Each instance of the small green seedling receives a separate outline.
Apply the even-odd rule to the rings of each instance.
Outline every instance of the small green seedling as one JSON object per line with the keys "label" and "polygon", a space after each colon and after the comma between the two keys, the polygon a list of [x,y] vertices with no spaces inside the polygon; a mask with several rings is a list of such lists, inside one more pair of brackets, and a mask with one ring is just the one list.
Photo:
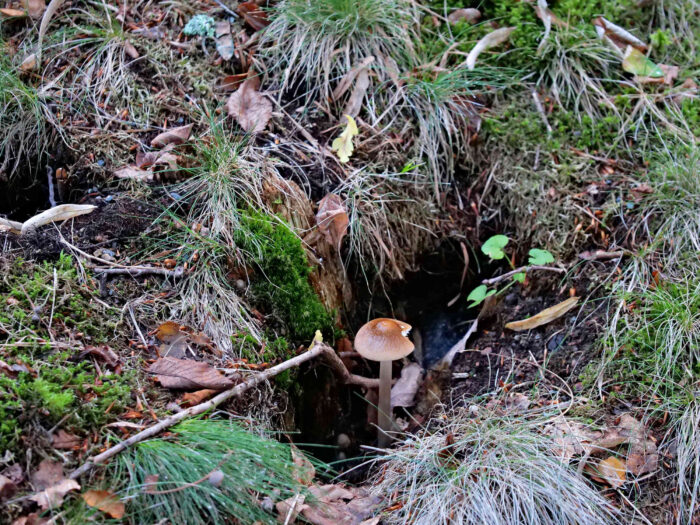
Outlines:
{"label": "small green seedling", "polygon": [[554,256],[550,252],[546,250],[533,248],[529,251],[529,255],[528,264],[532,266],[539,266],[549,264],[554,262]]}
{"label": "small green seedling", "polygon": [[[499,290],[496,288],[489,290],[487,286],[483,284],[478,286],[468,295],[467,300],[470,301],[469,308],[477,306],[487,298],[497,293],[502,293],[515,283],[523,283],[530,267],[547,265],[554,262],[556,258],[547,250],[534,248],[528,251],[528,266],[522,268],[511,276],[512,280],[506,286]],[[504,235],[494,235],[487,240],[481,247],[481,251],[492,260],[498,260],[506,258],[506,254],[504,250],[510,239]],[[514,271],[515,269],[513,264],[509,259],[509,263]]]}
{"label": "small green seedling", "polygon": [[503,250],[509,241],[508,237],[504,235],[494,235],[487,240],[481,247],[482,252],[492,260],[499,260],[505,258],[505,253]]}
{"label": "small green seedling", "polygon": [[488,290],[487,285],[481,285],[472,290],[472,291],[467,298],[468,301],[471,301],[470,308],[476,306],[488,297],[496,293],[497,291],[496,289]]}

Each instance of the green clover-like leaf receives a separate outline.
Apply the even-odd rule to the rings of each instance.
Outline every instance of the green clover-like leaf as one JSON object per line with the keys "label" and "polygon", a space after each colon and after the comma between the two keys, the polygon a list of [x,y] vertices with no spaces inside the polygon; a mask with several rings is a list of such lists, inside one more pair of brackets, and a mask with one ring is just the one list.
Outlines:
{"label": "green clover-like leaf", "polygon": [[517,273],[512,276],[513,280],[519,283],[523,283],[526,277],[526,273],[522,272],[518,272],[520,273]]}
{"label": "green clover-like leaf", "polygon": [[485,299],[490,296],[496,293],[495,289],[489,291],[486,285],[481,285],[472,290],[472,291],[467,298],[468,301],[471,301],[470,308],[478,305]]}
{"label": "green clover-like leaf", "polygon": [[528,265],[543,265],[551,263],[555,260],[553,255],[547,250],[532,248],[534,249],[529,250],[529,254]]}
{"label": "green clover-like leaf", "polygon": [[482,252],[491,259],[494,260],[504,259],[505,255],[503,248],[508,244],[509,240],[507,236],[503,235],[494,235],[487,240],[481,247]]}

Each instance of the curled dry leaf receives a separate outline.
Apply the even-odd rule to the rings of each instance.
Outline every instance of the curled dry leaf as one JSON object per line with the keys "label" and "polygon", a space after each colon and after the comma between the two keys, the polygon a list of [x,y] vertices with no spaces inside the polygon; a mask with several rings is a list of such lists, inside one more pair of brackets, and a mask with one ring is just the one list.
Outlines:
{"label": "curled dry leaf", "polygon": [[505,328],[516,331],[520,331],[529,330],[549,323],[561,317],[575,307],[578,302],[578,297],[572,297],[556,305],[546,309],[540,312],[534,316],[524,320],[510,322],[505,325]]}
{"label": "curled dry leaf", "polygon": [[212,397],[219,392],[218,390],[210,389],[204,389],[193,392],[184,394],[181,400],[180,405],[184,407],[194,406]]}
{"label": "curled dry leaf", "polygon": [[243,73],[239,74],[228,75],[223,77],[218,80],[216,84],[216,89],[229,92],[236,90],[246,79],[248,77],[247,73]]}
{"label": "curled dry leaf", "polygon": [[21,229],[21,233],[25,234],[37,228],[54,222],[58,222],[70,219],[82,215],[90,213],[96,209],[96,206],[91,205],[67,204],[63,204],[51,208],[31,218],[24,222]]}
{"label": "curled dry leaf", "polygon": [[107,365],[113,369],[115,369],[119,366],[120,362],[118,355],[107,345],[103,345],[101,346],[88,346],[80,353],[79,357],[84,357],[87,355],[92,355],[104,361]]}
{"label": "curled dry leaf", "polygon": [[27,13],[23,10],[16,9],[10,8],[0,8],[0,14],[8,18],[23,18],[27,16]]}
{"label": "curled dry leaf", "polygon": [[246,79],[238,89],[238,90],[231,94],[227,102],[227,107],[228,115],[234,118],[245,132],[258,133],[265,129],[272,115],[272,105],[270,101],[258,91],[260,83],[259,77],[256,76]]}
{"label": "curled dry leaf", "polygon": [[216,23],[215,30],[215,38],[217,53],[225,60],[229,60],[233,57],[234,51],[234,44],[231,29],[231,24],[227,21],[220,21]]}
{"label": "curled dry leaf", "polygon": [[370,84],[369,70],[365,67],[359,74],[355,83],[355,86],[349,98],[344,110],[344,114],[354,117],[358,115],[362,107],[362,104]]}
{"label": "curled dry leaf", "polygon": [[338,100],[347,92],[361,71],[365,70],[374,62],[375,58],[373,55],[365,58],[357,65],[345,74],[332,93],[333,100]]}
{"label": "curled dry leaf", "polygon": [[415,403],[415,397],[422,382],[423,374],[424,371],[418,363],[411,363],[402,368],[400,377],[391,389],[391,407],[412,407]]}
{"label": "curled dry leaf", "polygon": [[130,41],[126,40],[123,43],[123,47],[125,52],[128,56],[134,60],[138,59],[140,56],[140,54],[133,44]]}
{"label": "curled dry leaf", "polygon": [[253,30],[258,31],[265,28],[270,23],[267,16],[267,13],[261,10],[259,6],[254,1],[249,1],[240,3],[237,8],[237,12],[242,16],[244,20]]}
{"label": "curled dry leaf", "polygon": [[52,446],[57,449],[66,450],[75,450],[79,448],[81,444],[81,439],[77,436],[66,431],[62,429],[60,429],[53,435],[52,440]]}
{"label": "curled dry leaf", "polygon": [[234,385],[233,381],[225,376],[208,364],[203,362],[166,357],[157,360],[149,367],[148,372],[155,375],[163,387],[175,389],[208,389],[221,390],[229,388]]}
{"label": "curled dry leaf", "polygon": [[88,506],[98,509],[114,519],[120,519],[124,516],[125,510],[125,504],[116,495],[111,492],[103,490],[89,490],[82,495],[83,499]]}
{"label": "curled dry leaf", "polygon": [[505,42],[509,39],[510,35],[515,29],[515,27],[508,27],[495,30],[480,39],[468,55],[466,61],[467,68],[470,70],[474,69],[478,56],[484,51]]}
{"label": "curled dry leaf", "polygon": [[26,56],[23,60],[18,67],[21,71],[26,72],[33,71],[37,69],[37,59],[36,54],[33,53]]}
{"label": "curled dry leaf", "polygon": [[336,194],[326,194],[319,203],[318,211],[316,215],[316,221],[319,229],[328,243],[337,249],[340,249],[342,241],[347,232],[349,223],[349,218],[344,205],[340,197]]}
{"label": "curled dry leaf", "polygon": [[41,509],[46,510],[50,508],[56,508],[61,505],[66,494],[71,491],[80,489],[80,485],[75,480],[69,479],[63,479],[55,484],[30,497],[29,499],[37,503]]}
{"label": "curled dry leaf", "polygon": [[664,84],[672,86],[680,73],[680,69],[678,66],[662,64],[658,64],[658,68],[664,73],[663,77],[638,76],[634,79],[641,84]]}
{"label": "curled dry leaf", "polygon": [[596,17],[591,22],[596,28],[599,38],[606,38],[621,51],[625,49],[628,45],[632,46],[644,54],[648,50],[648,46],[638,38],[623,28],[613,23],[602,17]]}
{"label": "curled dry leaf", "polygon": [[151,146],[159,148],[172,144],[177,145],[186,142],[189,138],[192,132],[193,124],[186,125],[170,129],[156,136],[151,142]]}
{"label": "curled dry leaf", "polygon": [[453,11],[448,15],[447,19],[450,24],[455,24],[462,21],[467,21],[470,25],[475,23],[482,17],[481,13],[478,9],[472,8],[461,8]]}

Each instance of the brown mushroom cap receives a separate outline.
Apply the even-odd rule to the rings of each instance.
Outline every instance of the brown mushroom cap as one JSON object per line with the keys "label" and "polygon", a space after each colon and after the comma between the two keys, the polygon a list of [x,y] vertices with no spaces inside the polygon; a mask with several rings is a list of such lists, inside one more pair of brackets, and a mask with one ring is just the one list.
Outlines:
{"label": "brown mushroom cap", "polygon": [[393,361],[409,355],[414,349],[414,345],[406,336],[411,329],[409,324],[391,318],[377,318],[363,325],[357,333],[355,338],[354,345],[358,353],[367,359],[375,361]]}

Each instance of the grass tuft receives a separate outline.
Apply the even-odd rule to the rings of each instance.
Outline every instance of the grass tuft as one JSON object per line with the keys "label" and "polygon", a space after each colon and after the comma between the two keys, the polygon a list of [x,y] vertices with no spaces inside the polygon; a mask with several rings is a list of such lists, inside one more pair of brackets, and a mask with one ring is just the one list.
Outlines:
{"label": "grass tuft", "polygon": [[44,98],[35,88],[27,84],[19,77],[16,69],[7,57],[7,53],[3,51],[5,44],[0,40],[0,111],[0,180],[14,177],[19,169],[28,164],[34,171],[40,167],[38,160],[47,151],[50,127],[47,123],[52,119]]}
{"label": "grass tuft", "polygon": [[386,524],[413,523],[432,523],[513,525],[523,523],[541,525],[562,523],[585,525],[617,523],[615,509],[598,492],[573,470],[550,453],[554,444],[535,430],[544,423],[542,418],[509,417],[489,414],[474,420],[464,413],[454,413],[437,430],[412,436],[386,457],[386,462],[374,479],[374,491],[378,494],[393,496],[392,506],[399,507],[384,514],[383,519]]}
{"label": "grass tuft", "polygon": [[[246,430],[236,423],[225,421],[195,419],[181,423],[171,429],[172,438],[146,441],[119,456],[111,474],[112,479],[125,480],[127,487],[120,491],[120,496],[128,501],[127,508],[135,521],[142,523],[157,523],[163,520],[173,523],[193,525],[216,523],[259,523],[272,524],[277,523],[273,510],[263,509],[265,497],[272,501],[269,505],[305,492],[305,487],[300,483],[301,473],[293,459],[291,447]],[[221,484],[217,487],[207,479],[188,487],[218,469],[223,475]],[[147,491],[174,491],[166,494],[147,494]],[[149,484],[150,477],[155,475],[157,480]]]}
{"label": "grass tuft", "polygon": [[264,35],[267,70],[270,75],[281,75],[283,89],[300,84],[309,95],[319,94],[324,99],[330,95],[334,83],[364,59],[373,56],[376,64],[372,71],[381,79],[387,78],[387,68],[396,69],[397,62],[403,62],[410,56],[413,45],[416,14],[414,5],[408,0],[283,0],[276,5],[271,14],[271,23]]}

